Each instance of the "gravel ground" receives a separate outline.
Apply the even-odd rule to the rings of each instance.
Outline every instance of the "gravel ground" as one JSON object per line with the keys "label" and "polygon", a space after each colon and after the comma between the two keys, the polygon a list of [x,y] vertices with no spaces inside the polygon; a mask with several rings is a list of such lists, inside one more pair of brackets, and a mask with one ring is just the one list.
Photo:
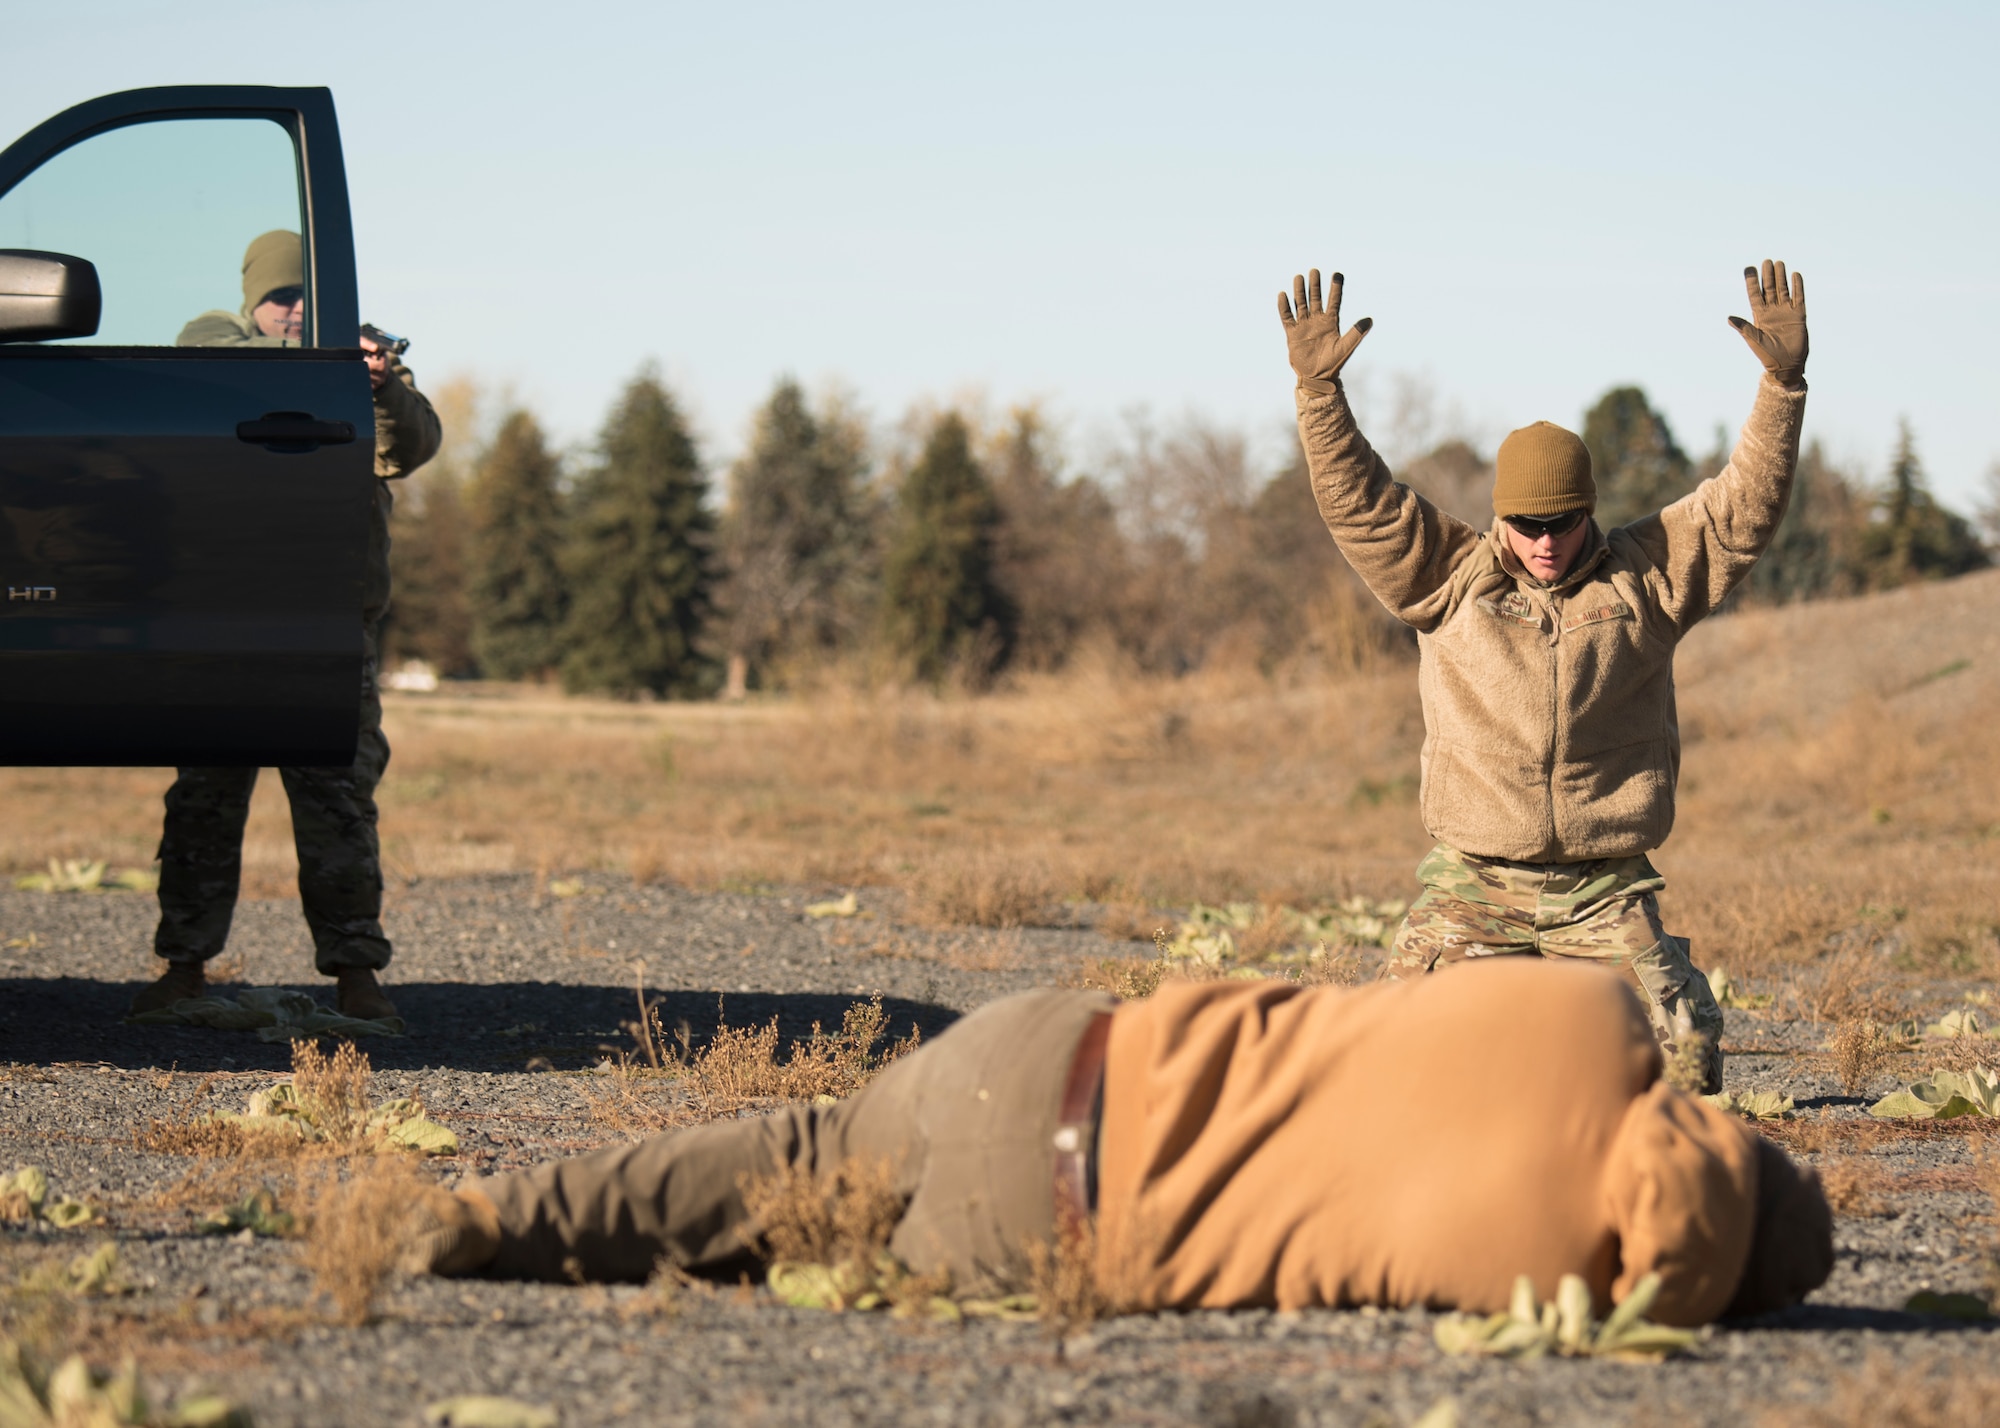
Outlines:
{"label": "gravel ground", "polygon": [[[124,1002],[150,974],[151,897],[49,895],[3,891],[0,914],[0,1168],[42,1164],[58,1192],[106,1206],[133,1293],[116,1310],[139,1328],[154,1381],[170,1391],[214,1386],[253,1405],[260,1425],[421,1423],[421,1405],[458,1392],[498,1393],[559,1408],[567,1426],[613,1422],[1407,1424],[1445,1395],[1458,1400],[1464,1424],[1755,1423],[1765,1407],[1818,1401],[1871,1358],[1990,1374],[1997,1346],[1990,1330],[1900,1312],[1913,1291],[1981,1289],[1993,1208],[1974,1180],[1973,1127],[1880,1125],[1801,1060],[1825,1031],[1731,1012],[1731,1089],[1782,1089],[1797,1097],[1815,1158],[1865,1167],[1876,1203],[1837,1221],[1838,1270],[1810,1303],[1779,1317],[1716,1329],[1693,1357],[1664,1365],[1469,1362],[1439,1355],[1425,1313],[1203,1314],[1113,1321],[1059,1342],[1034,1325],[938,1326],[788,1310],[745,1288],[679,1292],[426,1280],[394,1283],[377,1323],[356,1330],[331,1324],[291,1243],[193,1235],[184,1212],[147,1207],[191,1162],[133,1149],[136,1129],[202,1107],[236,1106],[288,1064],[288,1052],[244,1034],[121,1025]],[[938,931],[899,924],[894,895],[862,893],[862,918],[813,921],[802,910],[823,888],[701,895],[605,879],[569,898],[538,897],[529,878],[466,879],[397,890],[387,919],[399,953],[389,981],[414,1035],[368,1043],[380,1095],[419,1088],[433,1115],[459,1132],[466,1171],[512,1168],[620,1138],[587,1117],[585,1070],[626,1037],[637,960],[671,1027],[685,1021],[698,1041],[722,1013],[733,1026],[777,1019],[788,1036],[838,1019],[857,997],[881,994],[898,1036],[913,1022],[929,1037],[984,1000],[1056,979],[1091,958],[1136,950],[1082,930]],[[295,902],[246,903],[224,964],[244,984],[298,986],[325,995]],[[3,1242],[16,1262],[69,1254],[105,1233],[9,1229]]]}

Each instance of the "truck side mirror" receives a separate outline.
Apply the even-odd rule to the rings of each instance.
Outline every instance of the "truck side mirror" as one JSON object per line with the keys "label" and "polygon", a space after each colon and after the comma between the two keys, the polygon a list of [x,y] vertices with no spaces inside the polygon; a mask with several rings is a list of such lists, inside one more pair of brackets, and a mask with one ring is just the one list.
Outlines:
{"label": "truck side mirror", "polygon": [[69,255],[31,250],[0,249],[0,342],[31,342],[94,336],[101,319],[102,297],[97,271],[90,261]]}

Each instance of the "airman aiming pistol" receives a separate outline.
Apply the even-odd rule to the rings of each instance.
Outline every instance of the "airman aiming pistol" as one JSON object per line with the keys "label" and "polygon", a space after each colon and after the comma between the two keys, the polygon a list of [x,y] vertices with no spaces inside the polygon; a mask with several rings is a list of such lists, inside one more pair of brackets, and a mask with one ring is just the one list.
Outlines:
{"label": "airman aiming pistol", "polygon": [[359,330],[360,336],[370,342],[379,350],[393,357],[399,358],[408,350],[412,340],[385,331],[372,324],[362,324]]}

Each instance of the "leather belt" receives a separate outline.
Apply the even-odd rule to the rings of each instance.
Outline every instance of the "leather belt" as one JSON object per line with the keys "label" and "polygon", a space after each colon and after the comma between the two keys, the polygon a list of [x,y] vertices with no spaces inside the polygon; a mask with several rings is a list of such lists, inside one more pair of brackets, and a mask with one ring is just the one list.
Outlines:
{"label": "leather belt", "polygon": [[1095,1154],[1111,1013],[1105,1011],[1094,1014],[1082,1033],[1071,1063],[1060,1103],[1058,1126],[1054,1134],[1054,1204],[1058,1229],[1086,1224],[1094,1210],[1096,1197]]}

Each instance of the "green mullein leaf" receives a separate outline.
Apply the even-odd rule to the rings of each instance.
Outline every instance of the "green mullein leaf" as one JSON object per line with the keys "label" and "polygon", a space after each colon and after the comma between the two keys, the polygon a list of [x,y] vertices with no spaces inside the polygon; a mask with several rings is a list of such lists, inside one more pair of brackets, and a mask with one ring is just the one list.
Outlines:
{"label": "green mullein leaf", "polygon": [[1508,1312],[1483,1316],[1456,1313],[1440,1319],[1433,1332],[1439,1350],[1452,1355],[1532,1359],[1550,1355],[1656,1361],[1686,1350],[1699,1338],[1697,1332],[1659,1326],[1642,1318],[1659,1293],[1659,1276],[1648,1274],[1600,1326],[1592,1323],[1590,1290],[1580,1276],[1566,1274],[1559,1282],[1555,1302],[1537,1306],[1532,1280],[1524,1275],[1517,1279]]}
{"label": "green mullein leaf", "polygon": [[1967,1071],[1942,1070],[1932,1073],[1930,1077],[1887,1095],[1869,1107],[1870,1114],[1879,1118],[1951,1119],[1966,1115],[2000,1116],[2000,1077],[1984,1067],[1974,1067]]}
{"label": "green mullein leaf", "polygon": [[1904,1305],[1905,1312],[1923,1314],[1972,1321],[1984,1321],[1993,1317],[1988,1301],[1980,1296],[1967,1293],[1941,1293],[1930,1291],[1922,1291],[1911,1296]]}
{"label": "green mullein leaf", "polygon": [[1793,1096],[1777,1092],[1759,1092],[1751,1093],[1726,1091],[1721,1093],[1702,1096],[1703,1100],[1724,1112],[1755,1120],[1777,1120],[1793,1118],[1796,1108]]}
{"label": "green mullein leaf", "polygon": [[526,1403],[515,1399],[491,1395],[462,1395],[430,1403],[423,1410],[424,1422],[442,1428],[555,1428],[560,1420],[556,1410]]}
{"label": "green mullein leaf", "polygon": [[260,1237],[287,1237],[297,1229],[296,1217],[280,1208],[276,1196],[268,1188],[249,1193],[242,1200],[198,1220],[196,1229],[202,1234],[227,1234],[248,1230]]}

